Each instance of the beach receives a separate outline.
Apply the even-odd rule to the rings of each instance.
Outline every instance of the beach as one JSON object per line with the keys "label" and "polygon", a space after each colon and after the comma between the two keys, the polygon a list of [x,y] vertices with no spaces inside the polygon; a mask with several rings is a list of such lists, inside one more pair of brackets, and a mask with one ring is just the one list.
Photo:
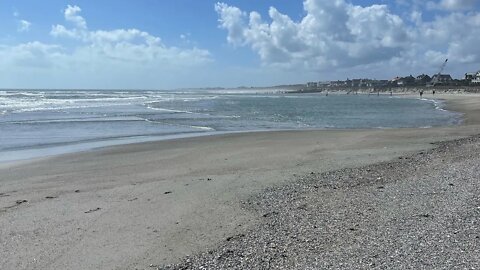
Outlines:
{"label": "beach", "polygon": [[[264,258],[274,258],[272,251],[281,246],[299,258],[275,260],[267,265],[252,256],[251,269],[263,269],[267,266],[288,269],[311,267],[348,269],[357,266],[367,266],[375,260],[358,263],[363,258],[372,257],[379,246],[372,247],[379,235],[373,229],[386,229],[382,239],[396,240],[396,234],[388,235],[389,222],[398,220],[399,227],[407,221],[397,218],[412,214],[427,223],[413,222],[411,226],[428,226],[445,236],[436,219],[440,217],[464,217],[463,206],[478,207],[477,201],[471,201],[478,193],[477,176],[473,170],[467,178],[468,190],[458,180],[458,175],[453,174],[448,181],[441,177],[451,170],[465,171],[479,162],[474,150],[478,147],[478,139],[463,139],[480,133],[480,95],[435,95],[447,101],[447,109],[463,113],[465,121],[461,126],[425,128],[252,132],[219,135],[115,146],[83,152],[0,165],[0,263],[3,269],[128,269],[175,268],[234,268],[248,246],[275,245],[264,250]],[[339,244],[315,249],[310,253],[301,252],[310,245],[289,242],[280,238],[290,235],[284,231],[295,220],[299,222],[293,231],[299,237],[324,233],[324,238],[310,238]],[[301,230],[310,219],[297,218],[312,205],[323,205],[312,213],[325,218],[315,231]],[[382,264],[387,267],[415,266],[412,253],[392,259],[406,264]],[[478,238],[472,233],[464,248],[469,252],[479,248]],[[360,175],[355,169],[362,170],[364,181],[340,177],[343,170]],[[374,212],[352,225],[356,213]],[[410,175],[412,160],[419,155],[418,170]],[[479,264],[479,258],[470,256],[465,261],[471,267]],[[211,256],[229,254],[215,266]],[[367,170],[384,172],[370,180]],[[419,198],[415,192],[428,193],[425,199],[411,200],[406,198]],[[426,159],[434,161],[436,172],[445,172],[437,176]],[[442,188],[451,188],[452,192],[440,192],[436,189],[439,182]],[[461,258],[459,248],[458,253],[448,252],[455,260]],[[372,249],[372,253],[358,253],[359,248]],[[400,205],[406,205],[403,212],[392,212]],[[432,191],[442,196],[434,196],[437,201],[429,201]],[[428,245],[448,250],[451,245]],[[478,228],[478,219],[472,219],[473,224],[471,230]],[[279,241],[261,242],[276,235]],[[383,179],[386,170],[394,180]],[[413,185],[422,187],[413,192],[409,187]],[[346,228],[347,233],[338,233],[337,228]],[[435,211],[421,211],[426,205]],[[403,250],[392,244],[389,250]],[[297,191],[295,196],[290,196],[295,186]],[[459,140],[444,144],[437,142]],[[240,244],[245,238],[251,241]]]}

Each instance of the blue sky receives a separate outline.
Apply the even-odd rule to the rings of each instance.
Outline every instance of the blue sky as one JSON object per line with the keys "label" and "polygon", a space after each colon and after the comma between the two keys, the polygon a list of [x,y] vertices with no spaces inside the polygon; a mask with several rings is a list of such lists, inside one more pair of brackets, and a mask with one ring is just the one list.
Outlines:
{"label": "blue sky", "polygon": [[480,70],[480,13],[480,0],[441,0],[351,1],[345,0],[327,1],[319,0],[287,1],[283,0],[241,1],[180,0],[170,1],[147,0],[129,1],[68,1],[54,0],[44,1],[0,0],[0,57],[4,60],[0,64],[0,88],[104,88],[127,89],[169,89],[195,87],[213,87],[260,86],[301,83],[311,81],[366,77],[387,79],[393,77],[435,72],[446,57],[450,59],[446,71],[457,77],[466,72]]}

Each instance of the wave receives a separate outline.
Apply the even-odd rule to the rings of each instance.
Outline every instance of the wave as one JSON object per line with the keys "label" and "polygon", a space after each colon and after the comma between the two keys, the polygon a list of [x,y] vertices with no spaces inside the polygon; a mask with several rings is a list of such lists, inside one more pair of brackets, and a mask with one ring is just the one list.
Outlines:
{"label": "wave", "polygon": [[209,90],[205,91],[205,93],[216,94],[273,94],[282,93],[288,90],[280,89],[223,89],[221,90]]}
{"label": "wave", "polygon": [[120,96],[114,97],[110,96],[106,96],[99,98],[97,96],[89,98],[88,96],[46,96],[44,100],[48,101],[49,100],[64,100],[74,102],[112,102],[128,100],[143,100],[148,98],[149,97],[141,96],[126,96],[124,97]]}
{"label": "wave", "polygon": [[149,119],[144,119],[144,121],[151,123],[160,124],[170,126],[180,127],[187,128],[200,129],[206,131],[215,131],[215,129],[210,127],[205,126],[189,125],[185,125],[178,123],[172,123],[164,121],[161,121]]}
{"label": "wave", "polygon": [[[149,103],[147,103],[145,104],[147,108],[152,110],[159,111],[167,112],[172,113],[179,113],[194,114],[194,112],[179,110],[172,109],[160,108],[154,107],[150,105],[146,105]],[[151,104],[155,103],[156,102],[152,102]]]}
{"label": "wave", "polygon": [[181,137],[182,135],[193,134],[191,135],[204,133],[205,132],[191,131],[179,131],[177,132],[152,133],[140,134],[121,135],[115,136],[108,136],[92,138],[87,138],[74,140],[70,141],[54,142],[43,143],[27,145],[17,146],[12,146],[0,148],[0,152],[7,151],[13,151],[37,149],[48,148],[62,146],[75,145],[87,143],[103,142],[119,140],[137,139],[150,137],[154,140],[158,140],[158,138],[165,138],[171,136],[176,136]]}
{"label": "wave", "polygon": [[101,118],[90,117],[92,118],[81,118],[55,119],[33,120],[8,121],[2,122],[2,124],[46,124],[69,123],[101,123],[122,122],[138,122],[145,121],[145,119],[137,117],[133,117],[117,118],[113,117]]}
{"label": "wave", "polygon": [[169,92],[157,92],[153,91],[149,92],[141,91],[119,91],[115,92],[105,91],[70,91],[61,90],[57,91],[43,91],[39,92],[19,91],[0,91],[0,110],[13,110],[19,112],[23,112],[58,109],[58,110],[76,108],[101,107],[116,105],[141,105],[145,104],[152,109],[156,109],[151,105],[147,105],[156,102],[194,102],[204,100],[211,100],[220,98],[220,95],[205,95],[189,92],[185,94],[177,94]]}
{"label": "wave", "polygon": [[227,118],[234,119],[241,118],[241,116],[237,115],[218,115],[206,113],[194,112],[189,111],[181,110],[170,109],[153,107],[149,105],[145,106],[149,109],[157,111],[159,111],[176,114],[180,114],[184,113],[185,114],[192,114],[199,115],[208,116],[211,118]]}
{"label": "wave", "polygon": [[433,104],[435,109],[438,110],[443,111],[447,111],[445,108],[444,110],[445,102],[441,101],[442,100],[432,99],[420,98],[420,100],[432,103]]}
{"label": "wave", "polygon": [[438,100],[434,100],[435,109],[438,110],[442,111],[446,111],[448,110],[444,109],[445,105],[445,102]]}
{"label": "wave", "polygon": [[202,126],[195,126],[191,125],[193,126],[188,126],[195,129],[198,129],[210,131],[215,131],[215,129],[210,127]]}
{"label": "wave", "polygon": [[20,102],[10,101],[6,102],[0,100],[0,110],[7,110],[18,113],[25,112],[45,111],[58,110],[80,109],[87,108],[99,108],[103,107],[124,106],[134,105],[136,104],[141,105],[141,102],[137,103],[127,102],[112,102],[108,103],[102,102],[76,102],[71,100],[43,101],[26,101]]}
{"label": "wave", "polygon": [[117,96],[107,95],[100,93],[91,93],[84,95],[75,94],[59,95],[50,93],[46,94],[42,94],[38,93],[29,95],[25,95],[25,93],[12,93],[14,94],[0,95],[0,110],[4,109],[17,111],[18,112],[23,112],[55,109],[56,110],[77,108],[100,107],[119,105],[140,105],[149,97],[137,95]]}
{"label": "wave", "polygon": [[0,91],[0,97],[18,98],[27,97],[42,97],[46,94],[43,92],[14,92],[4,91]]}
{"label": "wave", "polygon": [[[89,105],[75,105],[67,106],[41,107],[29,108],[17,109],[13,111],[16,112],[26,112],[45,111],[59,110],[70,109],[78,109],[91,108],[106,107],[106,105],[100,104],[91,104]],[[129,104],[115,104],[111,105],[107,105],[110,106],[118,106],[131,105]]]}

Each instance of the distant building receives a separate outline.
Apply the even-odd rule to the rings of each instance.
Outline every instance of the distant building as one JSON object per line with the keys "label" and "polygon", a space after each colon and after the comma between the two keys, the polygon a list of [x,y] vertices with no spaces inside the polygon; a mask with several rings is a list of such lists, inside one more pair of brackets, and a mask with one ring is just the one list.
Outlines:
{"label": "distant building", "polygon": [[418,76],[415,79],[415,83],[418,85],[425,85],[430,82],[431,82],[432,78],[428,75],[424,74],[422,74]]}
{"label": "distant building", "polygon": [[351,80],[347,78],[347,80],[345,82],[347,87],[352,87],[353,83],[352,80]]}
{"label": "distant building", "polygon": [[340,80],[336,81],[331,81],[329,85],[331,87],[345,87],[349,84],[345,81],[341,81]]}
{"label": "distant building", "polygon": [[465,80],[469,82],[470,82],[475,79],[476,75],[476,73],[465,73]]}
{"label": "distant building", "polygon": [[360,87],[362,83],[362,80],[360,79],[352,79],[351,81],[351,85],[349,86],[354,87]]}
{"label": "distant building", "polygon": [[480,84],[480,71],[479,71],[475,73],[465,73],[465,81],[469,84]]}
{"label": "distant building", "polygon": [[387,80],[375,80],[371,82],[372,85],[370,86],[375,87],[387,87],[389,85],[389,81]]}
{"label": "distant building", "polygon": [[317,86],[317,82],[308,82],[307,84],[307,88],[316,88]]}
{"label": "distant building", "polygon": [[475,75],[471,81],[472,84],[480,84],[480,71],[478,71]]}
{"label": "distant building", "polygon": [[390,80],[390,84],[394,86],[400,85],[398,84],[400,79],[402,78],[400,77],[398,77],[398,76]]}
{"label": "distant building", "polygon": [[330,82],[326,81],[319,81],[321,82],[317,82],[317,87],[320,88],[325,88],[329,86],[330,84]]}
{"label": "distant building", "polygon": [[362,82],[362,86],[365,87],[369,87],[369,88],[373,87],[374,84],[374,80],[368,79],[364,79]]}
{"label": "distant building", "polygon": [[437,74],[432,77],[432,82],[435,84],[447,84],[451,83],[453,79],[452,79],[451,75],[447,74]]}
{"label": "distant building", "polygon": [[402,86],[410,86],[415,84],[415,79],[411,74],[410,76],[399,78],[397,81],[397,85]]}

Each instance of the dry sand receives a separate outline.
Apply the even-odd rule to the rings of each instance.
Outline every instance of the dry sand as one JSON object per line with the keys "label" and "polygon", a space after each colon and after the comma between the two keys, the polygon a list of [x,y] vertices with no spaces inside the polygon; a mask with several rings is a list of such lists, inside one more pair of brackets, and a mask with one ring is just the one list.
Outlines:
{"label": "dry sand", "polygon": [[465,126],[423,129],[351,130],[303,131],[246,133],[183,139],[118,146],[33,161],[3,165],[0,170],[0,264],[2,269],[133,269],[178,262],[182,258],[214,247],[228,237],[253,228],[260,222],[257,216],[241,207],[240,202],[268,187],[281,185],[293,180],[295,175],[303,175],[313,172],[317,173],[387,161],[405,154],[433,147],[431,143],[480,133],[480,97],[475,95],[435,95],[448,101],[448,108],[465,113]]}
{"label": "dry sand", "polygon": [[432,149],[407,155],[394,160],[355,168],[349,168],[317,174],[313,173],[300,177],[290,183],[268,189],[244,202],[244,207],[255,213],[262,221],[253,229],[227,238],[218,247],[185,259],[180,264],[151,267],[158,270],[223,269],[253,270],[274,269],[302,270],[314,269],[479,269],[480,265],[480,145],[480,135],[439,143]]}

